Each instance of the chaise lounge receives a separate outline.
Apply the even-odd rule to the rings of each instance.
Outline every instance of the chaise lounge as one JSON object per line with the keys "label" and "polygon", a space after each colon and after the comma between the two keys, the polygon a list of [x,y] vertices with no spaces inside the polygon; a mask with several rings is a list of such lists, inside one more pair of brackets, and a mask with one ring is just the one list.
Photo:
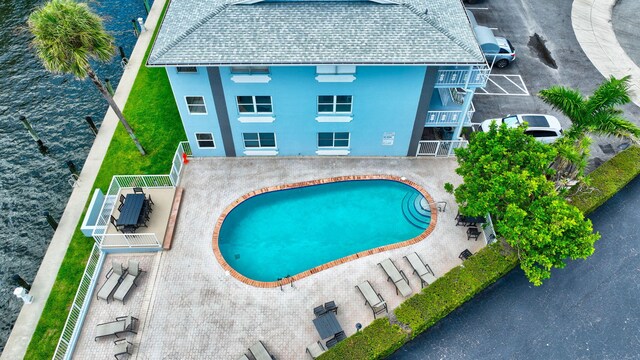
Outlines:
{"label": "chaise lounge", "polygon": [[315,341],[317,342],[311,344],[306,347],[306,352],[313,358],[311,359],[316,359],[326,351],[326,349],[322,344],[320,341]]}
{"label": "chaise lounge", "polygon": [[356,286],[365,299],[365,305],[369,305],[373,312],[375,319],[376,315],[384,312],[388,312],[387,305],[381,295],[375,291],[368,280]]}
{"label": "chaise lounge", "polygon": [[380,265],[387,275],[388,277],[387,281],[392,281],[396,288],[396,294],[400,293],[404,298],[412,294],[412,290],[409,284],[409,282],[403,271],[399,271],[391,259],[387,259],[377,264]]}
{"label": "chaise lounge", "polygon": [[136,281],[140,275],[142,271],[139,267],[139,262],[135,260],[130,259],[129,261],[127,273],[114,294],[112,299],[118,300],[124,303],[124,300],[134,285],[137,286]]}
{"label": "chaise lounge", "polygon": [[418,275],[421,281],[422,287],[429,284],[434,282],[437,279],[428,264],[424,263],[417,253],[415,252],[404,257],[410,264],[414,270],[414,273]]}
{"label": "chaise lounge", "polygon": [[120,262],[112,261],[112,267],[106,275],[107,280],[106,281],[99,290],[97,294],[97,299],[102,299],[107,301],[108,304],[109,298],[112,294],[125,275],[126,271]]}
{"label": "chaise lounge", "polygon": [[258,341],[258,342],[252,345],[249,349],[250,353],[253,355],[256,360],[274,360],[275,358],[274,356],[270,354],[262,342],[263,341]]}
{"label": "chaise lounge", "polygon": [[130,316],[121,316],[123,317],[118,317],[113,321],[105,323],[99,324],[96,327],[96,334],[94,338],[94,341],[101,337],[109,336],[114,335],[118,338],[118,334],[122,333],[129,332],[136,334],[135,328],[138,321],[138,319],[134,317]]}

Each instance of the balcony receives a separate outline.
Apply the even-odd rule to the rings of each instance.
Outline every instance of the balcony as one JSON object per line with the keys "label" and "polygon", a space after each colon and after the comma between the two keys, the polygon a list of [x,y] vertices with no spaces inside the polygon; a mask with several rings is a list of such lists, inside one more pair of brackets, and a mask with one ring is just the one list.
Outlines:
{"label": "balcony", "polygon": [[425,122],[425,127],[454,127],[459,125],[461,120],[463,120],[463,126],[471,126],[471,120],[475,112],[475,108],[472,102],[469,111],[465,114],[460,110],[441,110],[429,111],[427,114],[427,118]]}
{"label": "balcony", "polygon": [[439,70],[438,73],[435,86],[437,88],[460,87],[465,89],[482,87],[486,86],[491,69],[487,67],[475,67],[471,68],[444,70]]}

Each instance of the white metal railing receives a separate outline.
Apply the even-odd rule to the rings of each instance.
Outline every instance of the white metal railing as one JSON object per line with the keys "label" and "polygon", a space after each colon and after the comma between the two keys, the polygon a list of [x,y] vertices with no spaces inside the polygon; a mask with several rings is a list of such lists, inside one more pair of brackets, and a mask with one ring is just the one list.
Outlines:
{"label": "white metal railing", "polygon": [[482,66],[484,67],[474,67],[470,69],[440,70],[438,72],[435,85],[438,87],[461,87],[466,89],[470,87],[485,87],[488,80],[491,68]]}
{"label": "white metal railing", "polygon": [[455,126],[459,125],[461,117],[465,117],[464,118],[463,126],[471,126],[471,120],[475,112],[475,108],[472,102],[469,110],[466,114],[466,116],[463,115],[463,111],[454,110],[440,111],[429,111],[427,114],[427,118],[425,122],[425,126],[431,127],[440,126]]}
{"label": "white metal railing", "polygon": [[[153,247],[160,247],[161,245],[155,233],[125,233],[123,234],[106,234],[98,235],[100,247],[103,249],[114,248],[138,248],[142,247],[146,248]],[[97,237],[94,234],[94,239]]]}
{"label": "white metal railing", "polygon": [[468,144],[468,140],[448,140],[444,141],[440,140],[428,140],[424,141],[420,141],[416,155],[417,156],[427,156],[444,157],[448,157],[455,156],[454,149],[462,147],[466,147]]}
{"label": "white metal railing", "polygon": [[173,158],[170,172],[169,176],[174,186],[178,185],[180,178],[182,169],[184,165],[184,153],[187,157],[191,157],[192,153],[189,142],[185,141],[179,143]]}
{"label": "white metal railing", "polygon": [[495,232],[490,214],[486,214],[486,221],[484,225],[483,226],[483,231],[485,239],[485,241],[486,241],[488,245],[496,241],[497,236]]}
{"label": "white metal railing", "polygon": [[93,248],[83,274],[58,343],[53,356],[53,360],[65,360],[70,359],[76,342],[79,336],[82,325],[91,300],[93,291],[96,285],[100,270],[104,261],[104,254],[95,243]]}

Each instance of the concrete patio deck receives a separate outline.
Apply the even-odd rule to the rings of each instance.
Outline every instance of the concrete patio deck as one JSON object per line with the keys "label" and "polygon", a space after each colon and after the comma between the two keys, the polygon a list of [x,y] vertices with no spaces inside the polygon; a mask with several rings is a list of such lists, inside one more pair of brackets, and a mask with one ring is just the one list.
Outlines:
{"label": "concrete patio deck", "polygon": [[[148,271],[125,308],[119,303],[93,302],[82,331],[82,335],[75,354],[79,358],[89,358],[99,354],[109,354],[114,346],[111,340],[92,341],[95,325],[121,315],[132,315],[141,319],[138,335],[128,337],[135,344],[134,359],[236,359],[258,340],[262,340],[270,351],[279,359],[305,359],[305,346],[320,339],[312,323],[313,307],[333,299],[339,307],[337,318],[348,336],[354,333],[356,322],[367,326],[374,318],[355,285],[367,279],[384,298],[391,312],[404,299],[398,296],[377,263],[389,257],[407,274],[414,293],[420,291],[420,282],[403,256],[415,250],[439,277],[462,262],[457,257],[465,248],[475,252],[484,246],[484,241],[467,241],[466,228],[455,226],[456,205],[452,195],[445,193],[443,186],[446,181],[457,185],[461,181],[454,171],[457,165],[455,159],[413,158],[218,158],[192,160],[185,168],[180,185],[185,189],[174,238],[172,250],[147,256]],[[216,220],[227,205],[246,193],[263,187],[330,177],[368,174],[386,174],[405,177],[424,187],[436,201],[447,201],[446,213],[438,213],[437,226],[431,235],[417,244],[365,257],[325,270],[296,282],[282,291],[278,288],[256,288],[241,282],[226,274],[215,258],[212,249],[212,235]],[[108,255],[103,272],[109,269],[112,257],[121,255]],[[99,307],[114,307],[106,310],[93,309]]]}

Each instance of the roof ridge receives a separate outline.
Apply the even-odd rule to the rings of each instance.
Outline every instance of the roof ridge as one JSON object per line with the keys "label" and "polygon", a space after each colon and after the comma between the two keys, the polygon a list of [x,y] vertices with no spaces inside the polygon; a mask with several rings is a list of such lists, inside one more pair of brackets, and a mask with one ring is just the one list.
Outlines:
{"label": "roof ridge", "polygon": [[180,35],[175,38],[164,47],[156,52],[152,57],[151,55],[148,61],[155,61],[167,52],[173,47],[211,19],[212,18],[217,15],[229,6],[231,3],[227,2],[222,4],[215,9],[210,13],[203,17],[195,24],[190,27],[184,32]]}
{"label": "roof ridge", "polygon": [[402,6],[404,6],[410,10],[416,15],[428,23],[439,31],[461,48],[471,55],[476,55],[474,49],[472,49],[445,28],[443,27],[436,21],[427,15],[428,9],[424,12],[421,11],[411,4],[407,3],[402,3]]}

